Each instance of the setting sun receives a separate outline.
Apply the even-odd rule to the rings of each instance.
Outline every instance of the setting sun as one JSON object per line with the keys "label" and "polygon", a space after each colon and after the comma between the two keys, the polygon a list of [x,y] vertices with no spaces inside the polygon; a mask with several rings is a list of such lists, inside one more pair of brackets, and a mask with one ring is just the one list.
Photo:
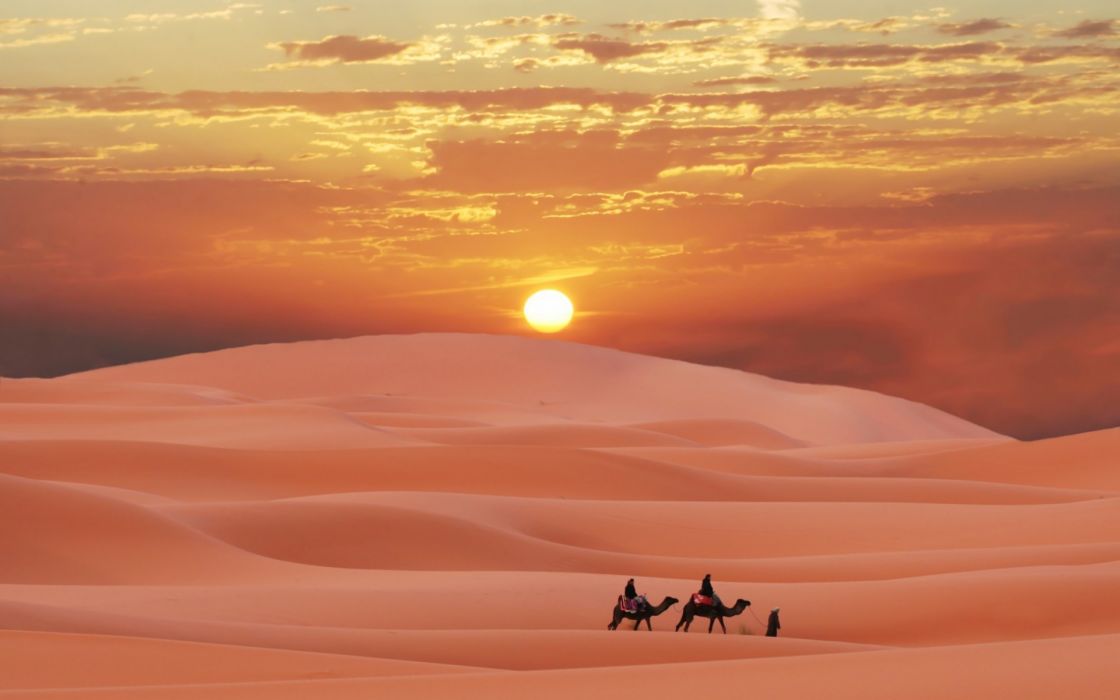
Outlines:
{"label": "setting sun", "polygon": [[566,295],[556,290],[550,290],[537,291],[527,299],[523,309],[526,320],[533,329],[543,333],[554,333],[562,330],[569,325],[573,315],[573,305]]}

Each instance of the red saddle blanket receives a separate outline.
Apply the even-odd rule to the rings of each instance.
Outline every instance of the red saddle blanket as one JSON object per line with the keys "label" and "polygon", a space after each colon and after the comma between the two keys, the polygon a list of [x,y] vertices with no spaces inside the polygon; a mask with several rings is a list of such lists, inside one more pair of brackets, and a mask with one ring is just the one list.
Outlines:
{"label": "red saddle blanket", "polygon": [[645,602],[644,596],[640,596],[636,598],[628,600],[625,597],[621,596],[619,598],[621,611],[625,612],[634,613],[638,612],[641,607]]}
{"label": "red saddle blanket", "polygon": [[714,606],[714,602],[712,598],[708,596],[701,595],[700,593],[694,593],[692,596],[692,602],[696,605]]}

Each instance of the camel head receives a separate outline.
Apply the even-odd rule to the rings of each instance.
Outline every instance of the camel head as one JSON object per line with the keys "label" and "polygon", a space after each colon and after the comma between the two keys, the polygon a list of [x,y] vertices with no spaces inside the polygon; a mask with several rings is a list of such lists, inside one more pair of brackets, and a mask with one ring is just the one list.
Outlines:
{"label": "camel head", "polygon": [[665,599],[665,603],[667,604],[667,607],[671,607],[671,606],[676,604],[680,601],[678,599],[668,595]]}
{"label": "camel head", "polygon": [[735,604],[734,609],[739,610],[740,612],[751,605],[751,601],[743,599],[738,599]]}

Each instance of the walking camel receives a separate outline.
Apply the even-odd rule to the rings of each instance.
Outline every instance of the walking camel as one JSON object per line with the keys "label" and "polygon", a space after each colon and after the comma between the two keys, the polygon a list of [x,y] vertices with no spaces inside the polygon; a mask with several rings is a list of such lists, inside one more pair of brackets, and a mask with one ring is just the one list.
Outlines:
{"label": "walking camel", "polygon": [[727,630],[722,618],[736,616],[742,613],[751,604],[749,600],[739,599],[734,606],[729,608],[721,603],[713,606],[703,605],[698,605],[690,599],[685,605],[682,611],[682,616],[676,627],[676,631],[680,630],[683,624],[684,631],[688,632],[693,619],[697,616],[709,618],[709,634],[713,629],[714,623],[718,620],[725,635]]}
{"label": "walking camel", "polygon": [[648,629],[652,632],[651,617],[659,615],[667,610],[673,605],[680,601],[675,598],[667,596],[660,604],[654,607],[644,606],[637,612],[623,611],[621,607],[622,597],[620,595],[612,612],[612,620],[608,626],[608,630],[615,630],[623,618],[637,621],[633,629],[637,630],[644,620]]}

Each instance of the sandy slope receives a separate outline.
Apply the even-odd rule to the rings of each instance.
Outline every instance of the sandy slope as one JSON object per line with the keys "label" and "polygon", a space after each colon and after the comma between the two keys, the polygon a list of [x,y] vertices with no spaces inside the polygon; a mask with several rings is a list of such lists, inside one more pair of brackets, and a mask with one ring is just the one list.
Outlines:
{"label": "sandy slope", "polygon": [[616,423],[705,418],[753,422],[810,444],[957,437],[992,437],[994,433],[926,406],[857,389],[794,384],[745,373],[561,342],[486,335],[422,334],[254,346],[74,374],[67,381],[76,383],[111,381],[173,383],[209,386],[271,400],[318,396],[366,394],[498,402],[575,420]]}
{"label": "sandy slope", "polygon": [[[1120,689],[1114,658],[1120,630],[1120,430],[1021,444],[924,406],[864,391],[812,386],[565,343],[486,336],[423,335],[252,347],[113,368],[55,380],[0,380],[0,695],[15,697],[193,698],[452,697],[666,697],[698,690],[775,697],[1116,697]],[[682,603],[654,620],[655,633],[606,630],[612,605],[629,575],[654,600],[686,597],[708,571],[725,599],[750,598],[752,611],[727,620],[729,635],[707,635],[703,619],[687,634],[673,632]],[[764,639],[758,619],[776,604],[783,610],[783,637]]]}

